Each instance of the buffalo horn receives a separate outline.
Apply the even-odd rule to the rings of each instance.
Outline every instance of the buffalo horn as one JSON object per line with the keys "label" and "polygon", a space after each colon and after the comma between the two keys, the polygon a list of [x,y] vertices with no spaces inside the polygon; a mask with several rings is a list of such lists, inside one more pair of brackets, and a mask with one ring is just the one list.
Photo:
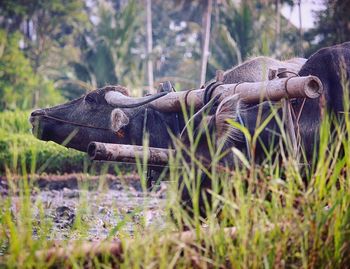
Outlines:
{"label": "buffalo horn", "polygon": [[121,93],[117,91],[110,91],[105,94],[105,98],[108,104],[120,108],[133,108],[141,106],[153,101],[169,93],[166,92],[162,92],[147,96],[143,97],[132,97],[126,96]]}

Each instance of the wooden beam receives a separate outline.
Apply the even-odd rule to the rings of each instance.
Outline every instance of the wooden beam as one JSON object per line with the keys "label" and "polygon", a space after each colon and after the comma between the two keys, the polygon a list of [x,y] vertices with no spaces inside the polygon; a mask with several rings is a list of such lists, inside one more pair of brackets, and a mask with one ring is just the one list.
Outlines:
{"label": "wooden beam", "polygon": [[173,153],[174,155],[174,150],[166,149],[162,148],[146,147],[133,145],[115,144],[95,142],[91,142],[88,146],[87,152],[91,160],[112,161],[117,162],[134,163],[138,160],[143,160],[143,158],[147,158],[147,164],[155,166],[165,166],[168,164],[169,154]]}
{"label": "wooden beam", "polygon": [[[219,101],[230,95],[239,94],[242,101],[246,103],[257,103],[268,100],[273,101],[278,101],[284,98],[288,99],[299,98],[316,98],[320,96],[323,91],[323,87],[321,82],[316,76],[307,76],[303,77],[292,77],[282,78],[266,81],[250,83],[228,84],[224,84],[219,86],[213,91],[212,98],[218,95],[220,95]],[[188,91],[174,92],[168,94],[149,103],[149,105],[158,110],[166,112],[180,112],[183,104],[194,106],[197,110],[203,106],[203,98],[205,93],[205,89],[197,89]]]}

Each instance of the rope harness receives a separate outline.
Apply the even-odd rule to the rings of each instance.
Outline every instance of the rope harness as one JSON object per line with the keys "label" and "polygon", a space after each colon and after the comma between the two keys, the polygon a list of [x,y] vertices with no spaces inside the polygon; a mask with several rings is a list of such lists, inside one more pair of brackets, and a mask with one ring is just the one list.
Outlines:
{"label": "rope harness", "polygon": [[[299,121],[307,98],[303,98],[303,100],[301,108],[297,116],[296,115],[294,108],[292,104],[292,101],[288,100],[285,100],[284,107],[284,111],[286,118],[287,116],[286,128],[289,135],[289,139],[291,140],[293,153],[293,157],[297,159],[299,162],[299,151],[301,144],[300,128]],[[296,73],[291,71],[285,70],[280,72],[275,76],[279,77],[283,77],[281,76],[289,73],[293,75],[287,78],[284,84],[284,89],[286,93],[286,97],[290,96],[287,85],[289,80],[294,77],[298,77],[300,76]]]}
{"label": "rope harness", "polygon": [[70,121],[55,117],[51,116],[44,114],[46,115],[40,115],[41,117],[50,119],[55,120],[55,121],[64,123],[72,125],[77,126],[88,128],[101,130],[110,131],[112,130],[110,128],[98,127],[90,125],[78,123],[76,122]]}

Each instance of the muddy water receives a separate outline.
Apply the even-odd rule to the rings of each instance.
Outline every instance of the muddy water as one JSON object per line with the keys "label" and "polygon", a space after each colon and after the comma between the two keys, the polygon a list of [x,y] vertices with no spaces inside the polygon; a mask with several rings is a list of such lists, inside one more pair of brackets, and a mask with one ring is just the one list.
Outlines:
{"label": "muddy water", "polygon": [[[164,222],[164,214],[163,210],[165,203],[164,193],[167,185],[163,183],[156,192],[143,192],[138,180],[128,180],[129,182],[113,176],[102,180],[95,178],[93,180],[81,181],[75,176],[62,176],[58,179],[54,177],[37,180],[31,198],[33,205],[33,219],[40,220],[40,209],[43,209],[44,221],[48,222],[50,226],[50,239],[61,240],[68,238],[72,239],[82,237],[86,239],[96,240],[105,238],[109,236],[118,236],[118,233],[127,233],[131,234],[137,229],[144,226],[155,225],[160,228]],[[18,212],[19,199],[18,195],[12,195],[12,211]],[[4,193],[6,182],[2,181],[2,188]],[[36,230],[33,235],[36,236]]]}

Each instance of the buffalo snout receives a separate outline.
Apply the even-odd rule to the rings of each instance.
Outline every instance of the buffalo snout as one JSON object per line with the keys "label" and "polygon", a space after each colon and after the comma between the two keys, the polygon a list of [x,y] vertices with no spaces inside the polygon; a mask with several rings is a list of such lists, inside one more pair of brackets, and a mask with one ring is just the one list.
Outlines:
{"label": "buffalo snout", "polygon": [[33,111],[30,116],[32,117],[45,115],[47,113],[42,109],[37,109]]}
{"label": "buffalo snout", "polygon": [[45,110],[41,109],[37,109],[33,111],[32,112],[29,119],[30,123],[32,124],[36,121],[38,117],[46,115],[46,114]]}

